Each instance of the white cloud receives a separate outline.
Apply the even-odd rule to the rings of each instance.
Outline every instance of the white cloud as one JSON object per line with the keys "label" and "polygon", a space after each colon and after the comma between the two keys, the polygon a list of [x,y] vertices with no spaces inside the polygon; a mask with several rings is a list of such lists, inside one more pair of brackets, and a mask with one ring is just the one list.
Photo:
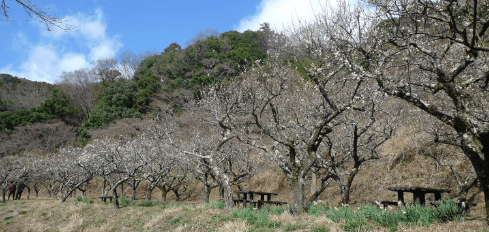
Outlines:
{"label": "white cloud", "polygon": [[13,46],[19,52],[25,54],[26,60],[17,66],[10,64],[4,67],[0,67],[0,73],[8,73],[20,77],[32,80],[53,83],[57,80],[59,75],[64,71],[72,71],[90,66],[91,61],[106,57],[115,56],[116,52],[123,46],[118,35],[110,36],[107,33],[107,26],[103,19],[103,13],[101,9],[96,9],[93,14],[78,13],[70,16],[65,16],[69,23],[77,26],[79,30],[75,31],[65,32],[54,27],[52,31],[45,31],[45,25],[39,24],[39,28],[41,37],[38,42],[31,42],[23,33],[18,33]]}
{"label": "white cloud", "polygon": [[235,30],[242,32],[248,30],[259,30],[260,26],[259,24],[266,22],[270,23],[271,28],[277,31],[282,31],[282,29],[287,28],[294,21],[295,23],[299,19],[308,22],[312,21],[317,13],[321,12],[322,10],[327,4],[334,5],[335,1],[330,1],[312,0],[308,1],[286,0],[263,0],[257,8],[257,13],[241,20],[238,26],[235,26]]}

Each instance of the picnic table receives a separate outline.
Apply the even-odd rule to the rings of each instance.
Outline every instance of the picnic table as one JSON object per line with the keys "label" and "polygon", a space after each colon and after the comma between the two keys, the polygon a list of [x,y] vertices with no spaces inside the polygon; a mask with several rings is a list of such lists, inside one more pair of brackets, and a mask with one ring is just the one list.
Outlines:
{"label": "picnic table", "polygon": [[113,196],[101,196],[98,198],[100,198],[102,202],[106,202],[107,199],[109,199],[112,204],[112,202]]}
{"label": "picnic table", "polygon": [[[388,187],[387,190],[394,191],[398,193],[398,202],[400,202],[404,205],[405,204],[404,195],[405,192],[409,192],[413,193],[413,203],[416,204],[424,205],[427,203],[431,203],[435,204],[439,202],[439,200],[441,200],[442,193],[448,193],[452,191],[445,189],[423,188],[425,187],[413,187],[409,186],[407,187]],[[426,194],[430,194],[433,193],[435,197],[435,201],[433,202],[427,202],[425,196],[426,198]]]}
{"label": "picnic table", "polygon": [[[254,191],[237,191],[236,193],[238,197],[238,199],[233,201],[236,205],[237,204],[241,202],[243,205],[243,207],[246,207],[247,203],[251,203],[253,204],[255,208],[262,208],[262,207],[265,203],[279,205],[287,204],[287,202],[273,201],[271,200],[272,196],[276,196],[279,194],[275,193],[271,193]],[[260,199],[255,200],[254,197],[256,195],[260,196]],[[265,201],[265,197],[266,195],[266,199]],[[240,196],[243,195],[242,197]]]}

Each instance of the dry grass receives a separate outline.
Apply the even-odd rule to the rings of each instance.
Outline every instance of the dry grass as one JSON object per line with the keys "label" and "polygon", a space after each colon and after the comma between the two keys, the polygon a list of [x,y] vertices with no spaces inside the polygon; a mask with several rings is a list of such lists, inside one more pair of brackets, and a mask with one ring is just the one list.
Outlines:
{"label": "dry grass", "polygon": [[[73,199],[64,203],[48,198],[38,198],[29,200],[11,201],[0,205],[0,231],[252,231],[257,229],[247,224],[245,220],[235,218],[223,210],[218,209],[209,205],[193,203],[171,203],[162,204],[151,207],[144,207],[135,205],[124,206],[116,212],[112,209],[112,205],[99,202],[88,204],[84,202],[77,202]],[[341,231],[341,225],[323,215],[316,217],[305,214],[299,217],[295,217],[286,212],[279,215],[270,215],[270,221],[281,222],[281,227],[274,229],[264,228],[264,231],[310,231],[318,227],[327,228],[330,232]],[[489,229],[481,218],[474,220],[468,220],[461,222],[435,223],[428,227],[400,227],[400,231],[488,231]],[[387,229],[380,227],[370,227],[374,231],[387,231]]]}

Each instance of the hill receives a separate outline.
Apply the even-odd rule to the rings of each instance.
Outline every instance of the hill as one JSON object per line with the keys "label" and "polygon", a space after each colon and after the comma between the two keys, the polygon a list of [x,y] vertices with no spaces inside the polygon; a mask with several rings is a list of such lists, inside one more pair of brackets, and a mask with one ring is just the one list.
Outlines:
{"label": "hill", "polygon": [[31,81],[26,79],[15,77],[9,74],[0,74],[0,112],[10,110],[8,111],[13,111],[25,109],[29,109],[37,106],[49,98],[52,90],[55,86],[44,82],[39,82]]}

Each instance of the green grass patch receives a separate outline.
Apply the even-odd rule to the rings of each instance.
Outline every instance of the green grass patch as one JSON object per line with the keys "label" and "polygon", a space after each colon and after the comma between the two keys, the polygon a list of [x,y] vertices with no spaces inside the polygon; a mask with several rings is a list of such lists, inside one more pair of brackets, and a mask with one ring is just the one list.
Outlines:
{"label": "green grass patch", "polygon": [[316,217],[322,214],[326,213],[326,212],[329,208],[329,207],[319,204],[312,204],[308,206],[306,210],[308,214],[312,216],[316,216]]}
{"label": "green grass patch", "polygon": [[77,196],[76,201],[79,202],[84,202],[88,204],[90,204],[94,203],[94,201],[90,199],[85,198],[87,197]]}
{"label": "green grass patch", "polygon": [[148,207],[152,207],[158,205],[158,202],[153,202],[149,200],[144,200],[143,202],[138,204],[138,206]]}
{"label": "green grass patch", "polygon": [[244,219],[249,224],[255,227],[255,229],[262,228],[277,228],[281,226],[281,222],[274,222],[269,220],[269,215],[267,211],[265,210],[259,210],[255,211],[251,208],[242,208],[244,209],[233,210],[232,213],[233,217],[238,218]]}
{"label": "green grass patch", "polygon": [[137,204],[133,201],[131,201],[125,198],[121,198],[119,201],[121,205],[134,205]]}
{"label": "green grass patch", "polygon": [[443,201],[437,208],[433,209],[424,206],[414,205],[409,205],[398,211],[386,211],[374,206],[370,205],[353,209],[346,207],[324,209],[309,206],[308,213],[317,216],[326,213],[327,217],[336,222],[341,223],[342,228],[346,231],[363,231],[371,229],[371,222],[394,231],[398,230],[399,224],[416,226],[420,225],[424,226],[428,226],[435,222],[457,221],[461,221],[463,216],[462,211],[455,202],[447,201]]}
{"label": "green grass patch", "polygon": [[220,209],[224,209],[225,207],[225,203],[222,201],[218,201],[216,202],[212,202],[208,203],[208,205],[214,208]]}
{"label": "green grass patch", "polygon": [[5,221],[10,220],[14,218],[14,216],[8,216],[4,218]]}
{"label": "green grass patch", "polygon": [[179,218],[173,219],[171,222],[170,220],[170,224],[174,225],[175,224],[179,223],[181,221],[181,217],[177,217]]}

